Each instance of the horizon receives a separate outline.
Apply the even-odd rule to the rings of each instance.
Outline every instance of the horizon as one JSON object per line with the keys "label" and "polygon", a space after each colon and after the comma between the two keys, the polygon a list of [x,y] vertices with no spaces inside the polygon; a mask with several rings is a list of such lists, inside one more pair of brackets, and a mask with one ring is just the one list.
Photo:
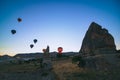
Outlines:
{"label": "horizon", "polygon": [[[7,56],[5,55],[9,56],[13,57],[13,56],[21,54],[21,55],[24,54],[22,55],[26,54],[30,55],[28,54],[44,54],[44,52],[34,52],[32,53],[17,53],[14,55],[5,54],[1,55],[0,56]],[[71,53],[71,52],[74,53],[80,53],[78,52],[68,51],[70,52],[62,52],[62,54]],[[54,52],[48,52],[51,54],[55,52],[55,53],[59,53],[56,51],[52,51]]]}
{"label": "horizon", "polygon": [[[102,26],[102,28],[106,28],[109,32],[114,38],[116,49],[119,50],[120,48],[120,35],[119,37],[120,31],[120,8],[119,10],[120,5],[119,4],[120,2],[116,0],[109,0],[109,4],[108,1],[100,0],[87,0],[81,1],[83,0],[56,0],[58,1],[50,0],[9,0],[1,0],[0,3],[1,14],[0,17],[0,55],[4,55],[6,54],[10,55],[14,55],[18,53],[25,53],[42,52],[42,49],[46,48],[48,44],[50,47],[50,52],[54,52],[55,50],[57,53],[57,48],[59,47],[63,47],[63,52],[79,52],[80,49],[82,44],[82,41],[89,26],[92,22],[96,22],[98,24]],[[12,35],[10,31],[13,29],[17,30],[16,31],[16,34]],[[23,20],[20,22],[16,21],[19,17]],[[39,40],[35,43],[35,45],[33,41],[35,39]],[[32,44],[34,44],[34,47],[30,48],[31,43]]]}

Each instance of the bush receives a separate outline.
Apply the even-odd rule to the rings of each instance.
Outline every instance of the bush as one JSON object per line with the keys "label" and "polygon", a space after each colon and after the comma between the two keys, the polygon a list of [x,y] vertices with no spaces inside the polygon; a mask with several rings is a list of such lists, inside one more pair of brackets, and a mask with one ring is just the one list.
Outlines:
{"label": "bush", "polygon": [[42,76],[46,76],[50,74],[46,72],[45,72],[44,72],[40,75]]}
{"label": "bush", "polygon": [[82,59],[82,57],[80,56],[74,56],[72,59],[72,63],[76,63]]}
{"label": "bush", "polygon": [[120,58],[120,54],[117,54],[116,57],[119,58]]}
{"label": "bush", "polygon": [[41,59],[39,60],[42,65],[43,62],[43,58],[39,58]]}
{"label": "bush", "polygon": [[72,63],[79,63],[77,65],[80,67],[84,67],[86,63],[84,59],[83,60],[82,56],[74,56],[72,59]]}
{"label": "bush", "polygon": [[57,58],[61,58],[62,56],[62,54],[57,54]]}

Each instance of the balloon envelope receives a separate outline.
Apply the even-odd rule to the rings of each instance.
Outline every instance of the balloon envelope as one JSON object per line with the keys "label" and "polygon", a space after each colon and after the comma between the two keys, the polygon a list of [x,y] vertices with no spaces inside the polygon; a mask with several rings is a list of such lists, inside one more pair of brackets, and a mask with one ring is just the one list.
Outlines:
{"label": "balloon envelope", "polygon": [[58,47],[58,52],[61,53],[62,53],[63,49],[62,47]]}
{"label": "balloon envelope", "polygon": [[11,33],[14,34],[16,33],[16,30],[11,30]]}
{"label": "balloon envelope", "polygon": [[34,46],[35,45],[31,44],[30,47],[33,48]]}
{"label": "balloon envelope", "polygon": [[37,43],[37,39],[32,40],[35,42],[33,43]]}
{"label": "balloon envelope", "polygon": [[20,18],[17,19],[19,23],[20,22],[23,20]]}
{"label": "balloon envelope", "polygon": [[43,49],[44,54],[46,50],[47,49]]}

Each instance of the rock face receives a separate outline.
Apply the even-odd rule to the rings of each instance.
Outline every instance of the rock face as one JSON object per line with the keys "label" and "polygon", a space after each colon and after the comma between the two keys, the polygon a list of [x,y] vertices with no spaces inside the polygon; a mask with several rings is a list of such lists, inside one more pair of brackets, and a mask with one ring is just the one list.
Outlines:
{"label": "rock face", "polygon": [[114,39],[110,33],[109,33],[107,29],[101,27],[101,26],[94,22],[93,21],[90,25],[89,29],[87,31],[83,40],[82,45],[80,50],[80,54],[81,53],[85,55],[93,55],[99,53],[108,53],[109,51],[109,53],[113,51],[113,53],[116,49],[116,48],[115,44]]}

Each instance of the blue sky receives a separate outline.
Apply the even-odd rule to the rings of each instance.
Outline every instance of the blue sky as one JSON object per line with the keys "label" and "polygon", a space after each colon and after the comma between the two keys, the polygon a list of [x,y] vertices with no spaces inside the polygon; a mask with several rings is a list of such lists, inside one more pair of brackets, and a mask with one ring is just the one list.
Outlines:
{"label": "blue sky", "polygon": [[[50,47],[50,51],[57,51],[58,46],[59,47],[63,47],[63,51],[66,52],[71,51],[78,52],[80,49],[82,41],[87,30],[91,22],[95,22],[99,24],[104,28],[108,29],[110,33],[114,36],[115,40],[116,48],[120,50],[120,14],[119,1],[117,0],[106,0],[0,0],[0,51],[0,55],[7,54],[11,55],[15,55],[17,53],[41,52],[42,52],[42,49],[47,47],[48,44]],[[38,39],[38,43],[34,45],[34,48],[30,49],[30,44],[33,44],[33,39]],[[11,29],[14,29],[18,32],[14,35],[12,35],[10,31]],[[17,19],[18,17],[22,18],[22,22],[18,22]]]}

